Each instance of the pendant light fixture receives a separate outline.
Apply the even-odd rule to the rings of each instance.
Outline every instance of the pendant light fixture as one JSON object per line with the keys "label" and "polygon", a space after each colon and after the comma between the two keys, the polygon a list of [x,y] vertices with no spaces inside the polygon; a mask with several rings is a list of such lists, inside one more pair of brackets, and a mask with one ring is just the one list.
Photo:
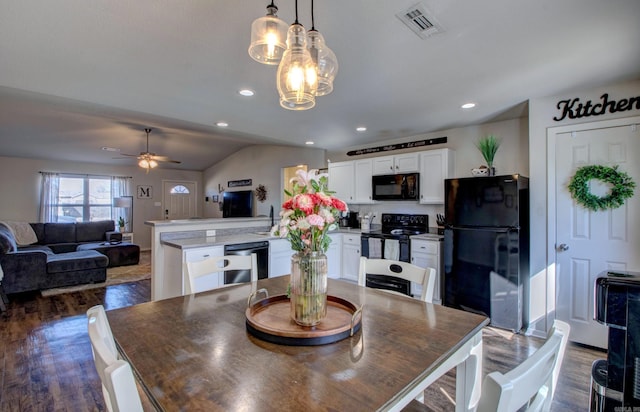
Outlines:
{"label": "pendant light fixture", "polygon": [[278,10],[273,1],[267,7],[267,15],[257,19],[252,23],[251,36],[251,41],[248,52],[251,57],[258,62],[269,65],[275,65],[279,63],[286,48],[285,40],[287,35],[287,23],[277,17]]}
{"label": "pendant light fixture", "polygon": [[306,110],[315,107],[315,98],[317,87],[317,69],[307,48],[307,43],[306,32],[304,28],[298,21],[298,9],[296,0],[295,3],[295,11],[296,17],[295,21],[289,28],[287,34],[287,48],[278,67],[277,76],[277,88],[280,98],[280,104],[283,108],[291,110]]}
{"label": "pendant light fixture", "polygon": [[315,29],[314,18],[314,2],[311,0],[311,12],[312,26],[307,35],[309,51],[317,70],[317,87],[316,96],[323,96],[332,92],[333,88],[333,82],[338,70],[338,64],[337,59],[334,53],[326,44],[323,35]]}

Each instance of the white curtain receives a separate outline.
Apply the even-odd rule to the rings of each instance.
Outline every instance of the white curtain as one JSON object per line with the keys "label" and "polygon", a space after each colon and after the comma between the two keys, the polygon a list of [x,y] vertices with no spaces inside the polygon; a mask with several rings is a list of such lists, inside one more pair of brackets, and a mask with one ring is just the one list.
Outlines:
{"label": "white curtain", "polygon": [[[131,192],[130,187],[130,177],[120,177],[114,176],[112,179],[111,189],[112,187],[112,198],[114,201],[112,210],[113,218],[118,227],[118,222],[121,217],[125,220],[125,231],[132,232],[133,224],[132,220],[133,216],[133,199],[130,195]],[[123,207],[121,202],[116,202],[116,198],[122,200],[123,197],[128,197],[127,201],[129,204]]]}
{"label": "white curtain", "polygon": [[57,206],[59,191],[59,174],[46,172],[41,172],[42,180],[40,199],[40,211],[39,222],[57,222],[58,214]]}

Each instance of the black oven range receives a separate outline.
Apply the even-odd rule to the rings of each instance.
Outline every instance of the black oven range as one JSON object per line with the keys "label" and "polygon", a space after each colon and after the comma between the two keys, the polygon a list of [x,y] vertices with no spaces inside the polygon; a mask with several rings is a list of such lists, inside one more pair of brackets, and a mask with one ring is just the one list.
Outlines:
{"label": "black oven range", "polygon": [[[428,215],[394,214],[381,214],[381,229],[361,233],[361,256],[369,258],[380,258],[396,260],[404,262],[410,262],[410,236],[419,234],[428,233]],[[411,286],[410,282],[380,275],[367,275],[366,286],[374,288],[393,290],[411,296]]]}

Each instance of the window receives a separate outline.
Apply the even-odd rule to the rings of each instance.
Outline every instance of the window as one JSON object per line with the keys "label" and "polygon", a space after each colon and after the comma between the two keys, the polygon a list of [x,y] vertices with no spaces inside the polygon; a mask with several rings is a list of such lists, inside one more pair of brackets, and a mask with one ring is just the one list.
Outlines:
{"label": "window", "polygon": [[112,181],[111,177],[61,175],[59,179],[59,190],[57,198],[57,204],[51,205],[54,209],[57,209],[57,222],[74,222],[108,220],[112,219],[112,196],[111,185]]}
{"label": "window", "polygon": [[173,187],[172,187],[170,191],[170,194],[188,194],[190,193],[188,188],[183,185],[177,185]]}

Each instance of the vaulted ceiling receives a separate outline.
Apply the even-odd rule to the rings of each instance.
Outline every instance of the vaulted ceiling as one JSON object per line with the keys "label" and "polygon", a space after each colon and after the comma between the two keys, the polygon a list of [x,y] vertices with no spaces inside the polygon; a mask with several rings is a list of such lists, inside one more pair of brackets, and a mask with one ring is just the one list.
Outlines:
{"label": "vaulted ceiling", "polygon": [[[22,1],[0,0],[0,156],[28,157],[128,165],[136,164],[132,159],[114,159],[119,153],[100,150],[103,146],[134,154],[145,150],[145,127],[151,127],[150,150],[184,162],[166,167],[203,170],[248,144],[274,144],[301,145],[312,139],[317,147],[332,150],[489,121],[508,116],[526,100],[640,78],[640,2],[636,0],[491,0],[475,1],[453,0],[392,1],[376,0],[315,0],[315,24],[337,56],[340,68],[331,94],[317,98],[316,108],[296,113],[279,107],[276,85],[276,66],[264,66],[252,60],[247,53],[251,22],[266,13],[267,0],[183,0],[95,0]],[[418,4],[441,31],[424,39],[415,34],[396,16]],[[294,21],[294,1],[277,1],[280,17],[289,24]],[[311,27],[310,1],[299,1],[299,20],[307,29]],[[249,99],[237,94],[242,87],[256,91]],[[470,101],[478,106],[465,112],[459,106]],[[218,120],[230,124],[225,128],[216,127]],[[367,132],[355,132],[357,126],[367,126]]]}

